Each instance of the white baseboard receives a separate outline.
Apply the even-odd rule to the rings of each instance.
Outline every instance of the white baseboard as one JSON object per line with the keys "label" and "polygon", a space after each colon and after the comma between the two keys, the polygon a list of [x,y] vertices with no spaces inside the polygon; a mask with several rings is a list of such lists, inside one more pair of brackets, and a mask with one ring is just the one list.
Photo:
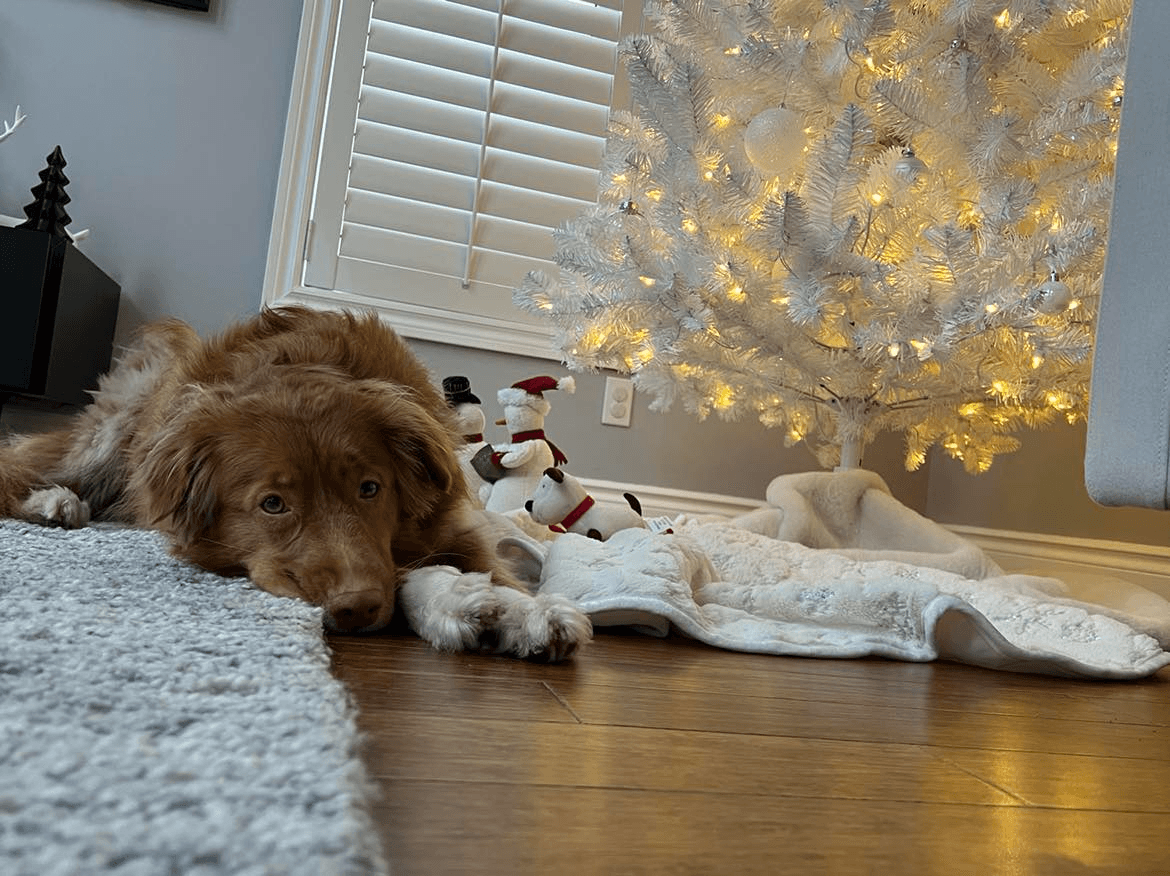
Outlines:
{"label": "white baseboard", "polygon": [[[1007,572],[1040,575],[1067,580],[1106,580],[1113,578],[1140,585],[1170,600],[1170,548],[1114,541],[1002,530],[962,525],[947,525],[949,529],[975,543]],[[737,516],[766,504],[760,500],[646,485],[626,485],[609,481],[581,478],[582,482],[597,501],[623,503],[622,493],[630,492],[639,499],[645,517],[676,516],[681,513]]]}
{"label": "white baseboard", "polygon": [[1116,578],[1145,587],[1170,600],[1170,548],[1108,540],[1000,530],[951,524],[949,529],[977,544],[1007,572],[1038,574],[1066,580],[1091,578],[1101,580]]}
{"label": "white baseboard", "polygon": [[578,478],[590,494],[599,502],[625,504],[623,494],[629,492],[639,499],[644,517],[668,516],[673,517],[683,513],[734,516],[748,512],[766,504],[763,500],[755,500],[718,494],[682,490],[658,486],[621,484],[610,481],[586,478]]}

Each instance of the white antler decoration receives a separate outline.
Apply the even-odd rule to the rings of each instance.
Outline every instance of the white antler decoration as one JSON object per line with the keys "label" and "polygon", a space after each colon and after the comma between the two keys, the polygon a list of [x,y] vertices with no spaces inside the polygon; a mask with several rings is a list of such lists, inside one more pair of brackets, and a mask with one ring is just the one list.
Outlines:
{"label": "white antler decoration", "polygon": [[28,117],[22,113],[19,104],[16,108],[14,120],[11,124],[6,120],[4,122],[4,128],[3,133],[0,133],[0,142],[2,142],[10,136],[21,124]]}

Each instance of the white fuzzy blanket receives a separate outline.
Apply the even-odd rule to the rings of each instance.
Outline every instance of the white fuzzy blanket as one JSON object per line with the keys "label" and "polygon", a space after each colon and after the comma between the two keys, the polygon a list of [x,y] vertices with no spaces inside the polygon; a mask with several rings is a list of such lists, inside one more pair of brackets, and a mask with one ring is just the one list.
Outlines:
{"label": "white fuzzy blanket", "polygon": [[604,544],[572,533],[549,537],[531,529],[505,538],[501,546],[527,558],[533,579],[539,574],[540,592],[561,594],[577,603],[600,626],[628,625],[663,636],[670,628],[720,648],[761,653],[840,658],[874,655],[914,661],[949,659],[996,669],[1062,675],[1121,679],[1148,676],[1170,663],[1170,603],[1139,586],[1123,584],[1093,590],[1092,597],[1054,579],[1005,574],[976,547],[895,501],[877,475],[862,471],[783,476],[769,486],[767,507],[735,519],[679,517],[671,535],[636,529],[622,530]]}

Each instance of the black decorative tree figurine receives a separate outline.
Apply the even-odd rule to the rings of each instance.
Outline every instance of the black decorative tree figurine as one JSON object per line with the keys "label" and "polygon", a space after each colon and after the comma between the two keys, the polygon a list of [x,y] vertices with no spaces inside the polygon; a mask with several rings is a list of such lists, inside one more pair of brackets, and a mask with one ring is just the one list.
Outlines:
{"label": "black decorative tree figurine", "polygon": [[47,165],[45,169],[39,172],[41,183],[30,189],[36,200],[23,209],[28,219],[17,228],[45,231],[55,236],[68,237],[66,226],[72,221],[64,207],[72,199],[65,191],[65,187],[70,181],[63,171],[66,163],[59,144],[46,159]]}

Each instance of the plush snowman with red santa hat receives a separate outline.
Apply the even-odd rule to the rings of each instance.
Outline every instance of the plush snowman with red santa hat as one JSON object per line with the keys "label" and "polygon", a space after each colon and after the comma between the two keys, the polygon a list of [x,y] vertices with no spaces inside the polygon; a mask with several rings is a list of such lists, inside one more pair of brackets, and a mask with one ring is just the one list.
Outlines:
{"label": "plush snowman with red santa hat", "polygon": [[485,480],[491,481],[491,489],[484,502],[485,510],[505,513],[523,509],[547,467],[562,466],[568,461],[563,452],[544,434],[544,419],[551,409],[551,404],[542,393],[557,389],[571,394],[575,389],[575,382],[571,376],[556,379],[548,376],[527,378],[497,392],[497,398],[504,411],[504,418],[496,425],[507,425],[510,441],[482,449],[475,460],[476,468]]}

